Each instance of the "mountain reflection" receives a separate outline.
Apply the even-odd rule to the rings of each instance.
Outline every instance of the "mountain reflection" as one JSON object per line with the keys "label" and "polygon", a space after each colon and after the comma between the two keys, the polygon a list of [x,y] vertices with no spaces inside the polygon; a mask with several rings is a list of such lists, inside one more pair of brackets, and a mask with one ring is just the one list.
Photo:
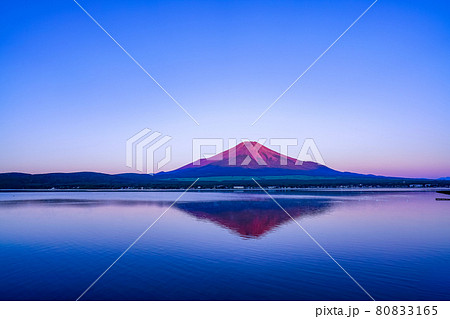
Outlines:
{"label": "mountain reflection", "polygon": [[[288,222],[293,222],[291,218],[272,201],[272,200],[247,201],[225,201],[203,202],[189,202],[177,203],[175,206],[182,211],[201,220],[206,220],[212,222],[228,229],[244,238],[258,238],[269,232],[274,230],[281,225]],[[278,199],[279,204],[294,218],[309,215],[319,214],[323,213],[332,206],[332,201],[325,200],[321,201],[303,200],[282,200]]]}
{"label": "mountain reflection", "polygon": [[[230,230],[241,237],[246,238],[258,238],[274,230],[281,225],[289,222],[293,222],[291,218],[269,198],[265,199],[257,199],[229,200],[207,200],[178,202],[173,205],[182,212],[201,220],[208,221]],[[26,205],[34,206],[38,205],[55,207],[58,206],[67,207],[90,208],[110,206],[129,207],[138,206],[159,207],[163,208],[168,206],[173,201],[153,200],[124,200],[82,199],[53,198],[49,199],[37,199],[0,201],[0,207],[12,207]],[[328,198],[312,199],[276,198],[280,204],[293,218],[324,213],[337,201]]]}

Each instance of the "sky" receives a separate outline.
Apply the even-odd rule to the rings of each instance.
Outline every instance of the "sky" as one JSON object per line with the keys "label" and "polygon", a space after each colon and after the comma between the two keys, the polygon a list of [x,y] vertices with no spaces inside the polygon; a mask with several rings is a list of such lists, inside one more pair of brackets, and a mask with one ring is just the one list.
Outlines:
{"label": "sky", "polygon": [[[2,2],[0,29],[0,172],[21,172],[32,173],[94,171],[109,173],[137,172],[125,166],[125,144],[127,139],[146,127],[171,137],[172,160],[163,170],[173,169],[192,161],[192,138],[247,138],[255,141],[261,138],[313,138],[327,166],[337,170],[393,176],[437,178],[450,175],[450,5],[449,1],[379,0],[254,126],[250,124],[369,7],[373,1],[322,1],[116,1],[84,0],[78,1],[120,45],[198,121],[198,125],[84,13],[74,1],[18,1]],[[299,148],[292,147],[292,156],[298,154]]]}

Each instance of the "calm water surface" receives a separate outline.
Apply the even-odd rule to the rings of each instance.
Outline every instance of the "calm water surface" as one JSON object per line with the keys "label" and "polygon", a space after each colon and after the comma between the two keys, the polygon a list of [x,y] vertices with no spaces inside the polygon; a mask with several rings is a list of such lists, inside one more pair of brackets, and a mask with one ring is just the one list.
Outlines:
{"label": "calm water surface", "polygon": [[[369,300],[368,296],[265,194],[194,192],[185,194],[85,296],[81,300]],[[74,300],[181,194],[177,192],[79,192],[44,192],[40,193],[0,193],[0,300]],[[272,193],[283,207],[377,300],[450,300],[450,201],[437,201],[435,192],[306,192],[302,193]]]}

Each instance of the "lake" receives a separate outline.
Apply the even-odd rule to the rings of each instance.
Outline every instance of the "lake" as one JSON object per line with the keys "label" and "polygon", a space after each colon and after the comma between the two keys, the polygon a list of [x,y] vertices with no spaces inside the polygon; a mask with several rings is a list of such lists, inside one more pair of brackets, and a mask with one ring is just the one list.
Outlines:
{"label": "lake", "polygon": [[[187,192],[80,300],[370,300],[369,296],[280,208],[263,192]],[[0,192],[0,300],[76,300],[173,202],[182,192]],[[436,197],[447,197],[431,191],[305,191],[301,192],[271,192],[273,196],[300,225],[376,300],[450,300],[450,201],[435,201]]]}

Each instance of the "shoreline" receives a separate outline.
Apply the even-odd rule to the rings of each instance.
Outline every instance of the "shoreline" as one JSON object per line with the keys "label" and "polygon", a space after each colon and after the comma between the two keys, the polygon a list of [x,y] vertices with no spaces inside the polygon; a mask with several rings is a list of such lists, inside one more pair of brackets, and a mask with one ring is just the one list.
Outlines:
{"label": "shoreline", "polygon": [[[352,188],[348,187],[306,188],[274,188],[266,187],[265,190],[275,192],[296,192],[300,191],[311,192],[328,192],[332,191],[349,192],[355,191],[364,192],[430,192],[449,191],[450,188],[440,187],[424,187],[420,188],[398,187],[394,187],[390,188],[386,187],[373,188],[367,187],[354,187]],[[0,193],[40,193],[45,192],[52,193],[75,192],[73,193],[82,192],[115,192],[119,193],[134,192],[140,193],[151,192],[176,192],[185,191],[185,188],[171,188],[169,189],[0,189]],[[190,192],[261,192],[261,189],[257,188],[227,189],[201,188],[187,190]]]}

